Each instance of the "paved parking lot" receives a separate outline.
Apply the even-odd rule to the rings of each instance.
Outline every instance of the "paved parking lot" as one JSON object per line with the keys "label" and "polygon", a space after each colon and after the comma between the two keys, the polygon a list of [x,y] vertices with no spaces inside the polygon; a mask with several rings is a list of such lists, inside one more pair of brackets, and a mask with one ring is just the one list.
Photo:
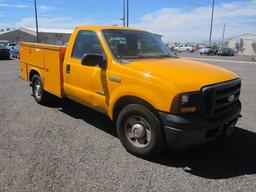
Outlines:
{"label": "paved parking lot", "polygon": [[237,130],[230,138],[221,140],[202,146],[187,150],[174,152],[167,150],[157,158],[145,160],[134,156],[126,152],[116,136],[114,126],[108,118],[101,114],[68,100],[59,101],[53,105],[43,106],[37,105],[31,95],[31,90],[27,83],[18,78],[18,60],[0,60],[0,191],[102,191],[196,191],[255,191],[256,187],[256,81],[256,65],[247,63],[242,59],[245,63],[234,63],[228,60],[224,62],[205,61],[234,71],[240,75],[243,81],[241,98],[243,106],[243,118],[239,121]]}
{"label": "paved parking lot", "polygon": [[[239,55],[231,56],[226,56],[210,55],[200,55],[200,54],[197,50],[196,52],[190,53],[183,52],[179,53],[176,54],[180,57],[189,58],[195,58],[204,60],[208,59],[209,60],[219,60],[229,61],[246,62],[244,63],[252,62],[252,57],[250,56],[243,56]],[[255,61],[254,63],[256,63]]]}

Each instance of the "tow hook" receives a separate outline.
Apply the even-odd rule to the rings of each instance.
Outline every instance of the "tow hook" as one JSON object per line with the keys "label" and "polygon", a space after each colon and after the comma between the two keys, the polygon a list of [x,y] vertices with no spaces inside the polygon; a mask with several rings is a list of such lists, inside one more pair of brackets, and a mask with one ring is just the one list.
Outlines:
{"label": "tow hook", "polygon": [[226,125],[225,134],[224,132],[225,136],[229,136],[234,132],[235,128],[235,123],[230,123],[232,124]]}
{"label": "tow hook", "polygon": [[230,136],[234,131],[236,127],[236,124],[238,120],[238,118],[240,118],[243,116],[239,115],[237,119],[233,120],[233,121],[226,124],[225,123],[224,130],[224,135],[226,136]]}

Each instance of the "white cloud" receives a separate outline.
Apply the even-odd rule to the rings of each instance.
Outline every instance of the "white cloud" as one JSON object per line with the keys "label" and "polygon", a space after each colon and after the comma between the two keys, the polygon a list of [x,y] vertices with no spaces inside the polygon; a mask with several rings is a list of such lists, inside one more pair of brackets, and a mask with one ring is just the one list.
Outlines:
{"label": "white cloud", "polygon": [[47,12],[52,10],[53,8],[51,6],[43,5],[39,5],[39,10],[43,12]]}
{"label": "white cloud", "polygon": [[[210,26],[211,8],[210,6],[202,6],[189,10],[181,8],[164,8],[154,12],[147,14],[142,18],[140,23],[135,26],[138,27],[142,27],[150,31],[164,35],[164,41],[188,41],[207,40],[209,35]],[[251,23],[256,22],[256,0],[249,1],[244,1],[228,3],[224,3],[217,5],[216,4],[214,18],[213,35],[213,39],[220,39],[222,35],[222,29],[224,24],[226,24],[226,37],[241,33],[252,32],[256,33],[256,25]]]}
{"label": "white cloud", "polygon": [[[86,20],[78,20],[74,21],[74,19],[66,17],[38,17],[38,21],[40,29],[41,28],[55,28],[72,29],[78,25],[86,25],[91,24],[91,22]],[[16,23],[16,27],[35,27],[35,18],[33,17],[28,17],[22,19]]]}
{"label": "white cloud", "polygon": [[0,3],[0,7],[11,8],[27,8],[28,6],[24,4],[16,4],[18,5],[12,4]]}

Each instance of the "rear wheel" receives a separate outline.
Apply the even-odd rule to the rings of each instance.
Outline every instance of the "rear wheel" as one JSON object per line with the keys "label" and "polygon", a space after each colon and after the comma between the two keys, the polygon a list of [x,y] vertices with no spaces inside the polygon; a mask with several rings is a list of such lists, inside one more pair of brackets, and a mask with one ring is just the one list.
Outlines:
{"label": "rear wheel", "polygon": [[161,125],[157,117],[147,108],[137,104],[131,104],[122,109],[118,116],[116,126],[117,124],[117,132],[120,140],[123,145],[127,151],[135,155],[147,157],[156,155],[162,151],[165,146],[165,139]]}
{"label": "rear wheel", "polygon": [[188,48],[186,51],[187,53],[191,52]]}
{"label": "rear wheel", "polygon": [[45,104],[49,103],[51,99],[51,95],[43,89],[42,83],[41,79],[39,75],[35,74],[34,76],[33,74],[32,81],[32,92],[35,99],[37,103],[41,104]]}

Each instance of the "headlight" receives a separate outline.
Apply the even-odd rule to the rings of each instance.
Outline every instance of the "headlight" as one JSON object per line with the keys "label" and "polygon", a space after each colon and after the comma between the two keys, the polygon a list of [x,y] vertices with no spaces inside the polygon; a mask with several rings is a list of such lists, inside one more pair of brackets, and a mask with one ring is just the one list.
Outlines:
{"label": "headlight", "polygon": [[193,93],[189,93],[179,94],[175,96],[172,103],[170,112],[175,114],[186,113],[192,113],[199,112],[200,108],[201,93],[199,92],[191,92]]}

